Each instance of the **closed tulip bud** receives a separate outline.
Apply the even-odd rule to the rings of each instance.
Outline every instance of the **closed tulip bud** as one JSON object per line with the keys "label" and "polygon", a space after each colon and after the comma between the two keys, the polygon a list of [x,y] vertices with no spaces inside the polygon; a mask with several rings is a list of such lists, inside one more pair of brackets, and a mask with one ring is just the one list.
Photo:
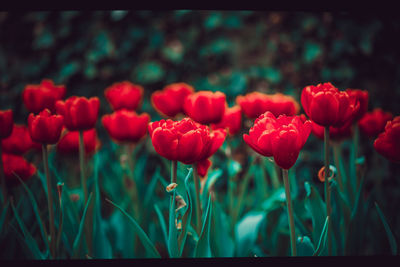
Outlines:
{"label": "closed tulip bud", "polygon": [[100,102],[98,97],[93,97],[89,98],[83,97],[72,96],[65,101],[56,101],[56,107],[57,113],[62,115],[64,118],[64,123],[68,130],[72,131],[83,130],[88,130],[95,127],[96,122],[98,117],[99,109]]}
{"label": "closed tulip bud", "polygon": [[374,142],[374,147],[376,151],[391,161],[399,163],[400,161],[400,116],[396,116],[393,120],[387,122],[384,132],[382,132]]}
{"label": "closed tulip bud", "polygon": [[183,108],[186,115],[195,121],[202,124],[219,123],[222,119],[224,115],[226,104],[226,97],[224,93],[217,91],[218,92],[204,91],[201,91],[188,95],[185,99]]}
{"label": "closed tulip bud", "polygon": [[13,113],[11,109],[7,109],[9,110],[0,110],[0,139],[3,139],[8,137],[11,135],[13,128]]}
{"label": "closed tulip bud", "polygon": [[393,118],[393,115],[389,112],[384,112],[382,109],[379,108],[375,109],[371,112],[366,113],[358,122],[359,127],[361,132],[367,136],[371,138],[375,138],[381,133],[384,131],[386,123]]}
{"label": "closed tulip bud", "polygon": [[46,109],[35,116],[32,112],[28,117],[28,127],[30,135],[33,141],[43,144],[54,144],[58,142],[60,138],[61,132],[63,125],[63,116],[59,115],[51,115],[50,110]]}
{"label": "closed tulip bud", "polygon": [[114,111],[121,109],[136,110],[140,104],[142,99],[144,90],[142,86],[132,83],[128,81],[119,82],[115,83],[109,87],[104,91],[105,96],[110,105]]}

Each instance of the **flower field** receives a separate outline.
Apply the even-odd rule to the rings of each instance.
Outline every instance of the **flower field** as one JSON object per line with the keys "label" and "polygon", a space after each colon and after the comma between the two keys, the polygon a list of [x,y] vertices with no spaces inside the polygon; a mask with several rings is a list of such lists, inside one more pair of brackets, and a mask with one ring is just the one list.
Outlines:
{"label": "flower field", "polygon": [[[385,29],[400,31],[400,21],[352,14],[243,11],[84,11],[0,13],[0,105],[0,195],[0,260],[35,259],[45,260],[86,259],[265,257],[398,255],[400,231],[400,107],[398,54]],[[6,40],[11,28],[17,31]]]}

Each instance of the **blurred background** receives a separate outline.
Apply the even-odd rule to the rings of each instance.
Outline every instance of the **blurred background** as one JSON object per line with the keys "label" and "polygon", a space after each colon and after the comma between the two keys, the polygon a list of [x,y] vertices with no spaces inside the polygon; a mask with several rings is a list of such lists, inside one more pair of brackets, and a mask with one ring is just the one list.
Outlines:
{"label": "blurred background", "polygon": [[[400,115],[400,58],[399,51],[400,19],[363,13],[345,12],[273,12],[249,10],[186,10],[152,11],[114,10],[88,11],[68,11],[0,12],[0,109],[13,109],[16,123],[26,123],[28,112],[23,104],[21,94],[26,84],[39,84],[44,77],[54,80],[55,84],[66,84],[67,97],[74,95],[85,96],[97,96],[101,99],[100,116],[112,112],[104,96],[104,90],[113,83],[126,80],[142,85],[145,90],[142,106],[136,112],[149,112],[152,122],[161,118],[151,105],[150,94],[173,82],[186,82],[198,90],[218,90],[226,93],[229,106],[234,106],[236,96],[253,91],[268,93],[280,92],[294,96],[300,102],[300,92],[306,85],[315,85],[322,82],[331,82],[342,91],[348,88],[368,90],[370,96],[369,111],[379,106],[395,116]],[[397,210],[400,203],[399,177],[400,169],[398,165],[391,163],[373,151],[372,140],[361,138],[362,147],[361,153],[366,156],[366,162],[380,167],[367,170],[367,188],[371,191],[376,179],[381,179],[387,199],[381,205],[396,236],[400,236],[400,217]],[[322,142],[311,135],[296,166],[300,195],[304,194],[303,182],[309,179],[318,184],[317,171],[322,165]],[[386,238],[384,233],[376,244],[387,244],[379,250],[371,244],[369,253],[382,253],[388,249]],[[111,142],[98,119],[98,134],[105,147]],[[240,134],[236,142],[243,143]],[[344,154],[349,145],[344,145]],[[242,132],[248,131],[248,124]]]}

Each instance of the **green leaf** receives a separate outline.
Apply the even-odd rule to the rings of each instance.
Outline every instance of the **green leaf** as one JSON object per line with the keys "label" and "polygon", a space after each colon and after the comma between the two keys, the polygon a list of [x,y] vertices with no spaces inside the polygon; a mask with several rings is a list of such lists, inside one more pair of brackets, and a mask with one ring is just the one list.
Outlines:
{"label": "green leaf", "polygon": [[192,175],[193,168],[190,168],[184,182],[187,195],[187,202],[186,200],[187,205],[187,209],[185,213],[182,218],[182,231],[180,236],[179,237],[178,242],[180,247],[180,251],[179,255],[181,258],[186,241],[188,229],[190,225],[191,222],[193,201],[191,194],[189,182],[189,179]]}
{"label": "green leaf", "polygon": [[256,241],[260,226],[262,221],[265,219],[266,213],[265,211],[251,211],[246,214],[242,220],[237,224],[235,228],[236,244],[236,252],[235,257],[248,257],[252,254],[252,249]]}
{"label": "green leaf", "polygon": [[154,208],[158,217],[160,223],[164,238],[165,242],[165,244],[168,248],[168,238],[167,229],[166,225],[165,220],[161,211],[157,204],[154,204]]}
{"label": "green leaf", "polygon": [[234,243],[232,238],[229,234],[229,221],[228,217],[223,210],[217,201],[213,203],[213,218],[211,226],[211,234],[213,237],[211,241],[211,248],[215,257],[234,257]]}
{"label": "green leaf", "polygon": [[[82,250],[81,248],[82,244],[82,238],[84,230],[86,215],[88,208],[92,198],[93,193],[90,193],[89,197],[84,210],[79,227],[79,230],[77,235],[74,241],[73,246],[73,253],[72,257],[74,258],[78,258],[82,257]],[[83,255],[87,255],[85,254],[83,254]]]}
{"label": "green leaf", "polygon": [[379,207],[377,203],[375,201],[375,205],[380,218],[382,222],[387,235],[391,250],[393,255],[396,255],[397,253],[397,243],[394,236],[386,219],[382,211]]}
{"label": "green leaf", "polygon": [[324,226],[321,233],[321,236],[320,236],[317,248],[314,253],[313,256],[321,256],[323,252],[326,245],[328,229],[329,225],[329,218],[327,215]]}
{"label": "green leaf", "polygon": [[175,212],[176,204],[175,206],[176,200],[175,201],[176,194],[176,190],[174,190],[172,198],[170,199],[169,220],[169,225],[168,244],[168,248],[169,256],[172,258],[176,258],[178,255],[178,240],[176,224],[176,210]]}
{"label": "green leaf", "polygon": [[298,237],[297,242],[296,240],[297,252],[297,256],[312,256],[314,253],[314,246],[309,237],[308,236],[304,236],[302,237]]}
{"label": "green leaf", "polygon": [[28,247],[34,257],[34,259],[38,259],[42,260],[46,259],[46,256],[41,252],[37,243],[30,233],[29,232],[25,225],[19,216],[17,211],[14,206],[13,202],[11,202],[11,206],[14,212],[15,218],[16,219],[19,226],[22,231],[25,238],[24,239],[25,243]]}
{"label": "green leaf", "polygon": [[122,214],[126,216],[129,220],[130,223],[133,227],[134,232],[137,234],[142,243],[145,248],[147,253],[153,258],[159,258],[161,257],[157,250],[152,242],[146,234],[133,218],[124,210],[121,207],[114,203],[110,200],[106,199],[106,201],[107,201],[120,210]]}
{"label": "green leaf", "polygon": [[326,212],[325,205],[317,190],[309,183],[305,181],[304,187],[305,185],[306,194],[305,207],[309,212],[311,216],[313,229],[312,239],[315,243],[321,235],[323,228],[326,216]]}
{"label": "green leaf", "polygon": [[211,223],[212,205],[211,196],[210,194],[208,201],[208,203],[206,213],[204,217],[202,229],[198,242],[195,249],[195,257],[212,257],[211,249],[210,244],[210,229]]}
{"label": "green leaf", "polygon": [[221,169],[216,169],[218,170],[213,170],[209,175],[206,181],[202,192],[201,199],[201,203],[205,203],[207,199],[207,194],[209,194],[209,190],[212,186],[223,173],[223,170]]}
{"label": "green leaf", "polygon": [[0,233],[2,232],[3,226],[5,221],[6,215],[7,214],[10,202],[7,202],[7,204],[2,206],[4,207],[1,213],[0,222]]}

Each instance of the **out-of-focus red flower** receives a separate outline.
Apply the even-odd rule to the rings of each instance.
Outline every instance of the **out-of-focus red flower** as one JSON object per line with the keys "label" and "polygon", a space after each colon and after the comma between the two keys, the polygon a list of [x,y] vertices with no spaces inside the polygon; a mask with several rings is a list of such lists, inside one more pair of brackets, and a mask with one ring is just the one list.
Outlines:
{"label": "out-of-focus red flower", "polygon": [[60,138],[61,131],[63,126],[63,115],[52,115],[50,110],[46,109],[42,111],[37,115],[34,115],[32,112],[28,117],[28,127],[29,131],[32,141],[44,144],[54,144],[58,142]]}
{"label": "out-of-focus red flower", "polygon": [[146,135],[149,121],[150,121],[150,117],[147,113],[143,113],[139,115],[134,111],[130,111],[125,109],[121,109],[111,114],[104,115],[102,118],[102,122],[104,127],[112,139],[118,142],[126,142],[135,143],[137,142]]}
{"label": "out-of-focus red flower", "polygon": [[59,100],[63,99],[66,93],[66,87],[63,85],[55,85],[53,81],[49,79],[43,79],[40,84],[34,85],[36,84],[30,84],[26,85],[22,93],[23,101],[26,107],[29,111],[34,113],[38,113],[44,109],[48,108],[51,112],[55,112],[55,102]]}
{"label": "out-of-focus red flower", "polygon": [[373,138],[377,137],[379,133],[383,132],[385,127],[386,123],[393,118],[393,115],[389,112],[384,112],[381,108],[377,108],[370,112],[366,113],[358,122],[359,127],[361,132],[371,138]]}
{"label": "out-of-focus red flower", "polygon": [[269,111],[277,117],[280,115],[284,115],[291,116],[296,114],[300,111],[300,107],[297,101],[291,96],[280,93],[272,94],[270,95],[255,91],[247,94],[244,96],[237,96],[236,101],[242,109],[245,115],[249,118],[254,119],[258,117],[267,111]]}
{"label": "out-of-focus red flower", "polygon": [[9,110],[0,110],[0,139],[3,139],[8,137],[11,135],[13,128],[13,113],[11,109],[7,109]]}
{"label": "out-of-focus red flower", "polygon": [[[352,124],[351,122],[353,121],[348,121],[346,124],[341,127],[338,128],[330,126],[329,129],[329,138],[334,141],[341,141],[351,137],[353,134]],[[319,125],[314,122],[312,122],[312,131],[315,136],[322,140],[324,140],[324,127]]]}
{"label": "out-of-focus red flower", "polygon": [[95,127],[96,122],[98,117],[99,109],[100,102],[98,97],[94,97],[88,98],[84,97],[72,96],[65,101],[56,101],[56,107],[57,113],[62,115],[64,118],[64,123],[68,130],[72,131],[81,130],[88,130]]}
{"label": "out-of-focus red flower", "polygon": [[194,88],[186,83],[173,83],[163,88],[163,90],[155,91],[151,96],[151,102],[154,108],[161,114],[171,118],[175,117],[178,113],[182,113],[184,112],[183,108],[183,104],[186,97],[194,92]]}
{"label": "out-of-focus red flower", "polygon": [[[57,144],[57,151],[62,154],[69,155],[76,155],[79,151],[79,131],[68,131],[64,128],[65,133],[62,136],[60,140]],[[93,128],[83,132],[83,137],[85,153],[86,155],[90,155],[97,151],[100,146],[100,141],[97,136],[97,132],[95,128]]]}
{"label": "out-of-focus red flower", "polygon": [[30,178],[34,175],[36,171],[36,167],[32,164],[25,160],[22,156],[4,153],[2,155],[3,166],[6,184],[9,186],[15,186],[21,184],[16,176],[17,174],[24,182]]}
{"label": "out-of-focus red flower", "polygon": [[213,155],[224,142],[226,135],[226,131],[223,129],[218,129],[211,132],[207,126],[197,123],[189,118],[185,118],[179,121],[162,120],[149,123],[148,127],[150,136],[155,150],[158,154],[172,161],[179,161],[185,164],[192,164],[206,159]]}
{"label": "out-of-focus red flower", "polygon": [[359,103],[354,95],[350,95],[344,91],[340,91],[329,82],[327,83],[321,83],[316,86],[311,85],[304,88],[301,95],[301,102],[306,114],[311,120],[320,125],[325,127],[326,126],[340,127],[347,123],[349,120],[353,120],[360,107]]}
{"label": "out-of-focus red flower", "polygon": [[195,121],[202,124],[219,123],[222,119],[225,111],[226,103],[226,96],[224,93],[217,91],[218,92],[206,91],[198,91],[198,92],[188,95],[185,99],[183,108],[186,115]]}
{"label": "out-of-focus red flower", "polygon": [[14,124],[13,131],[12,129],[12,134],[7,138],[1,140],[2,152],[14,154],[21,155],[33,148],[40,148],[41,150],[41,144],[37,143],[34,143],[31,138],[28,127],[24,125]]}
{"label": "out-of-focus red flower", "polygon": [[354,96],[359,102],[360,103],[360,107],[359,109],[354,116],[354,120],[358,121],[358,120],[362,118],[367,111],[368,109],[369,94],[367,90],[355,89],[350,89],[350,88],[345,91],[351,96]]}
{"label": "out-of-focus red flower", "polygon": [[242,117],[241,110],[240,106],[237,105],[230,108],[227,107],[224,114],[223,118],[221,122],[216,124],[211,124],[211,126],[213,130],[218,129],[227,129],[229,134],[232,136],[239,132],[241,128]]}
{"label": "out-of-focus red flower", "polygon": [[254,150],[258,153],[264,156],[269,157],[273,156],[277,165],[284,169],[290,169],[295,163],[298,157],[300,151],[304,145],[311,131],[312,126],[311,121],[307,120],[303,122],[300,116],[292,116],[280,115],[277,119],[272,113],[268,111],[255,120],[253,127],[251,127],[248,134],[244,134],[243,137],[244,141]]}
{"label": "out-of-focus red flower", "polygon": [[393,120],[387,122],[385,129],[383,133],[379,134],[378,138],[374,142],[374,146],[375,150],[385,157],[391,161],[396,162],[400,162],[400,116],[396,116]]}
{"label": "out-of-focus red flower", "polygon": [[142,99],[144,89],[141,85],[134,84],[128,81],[124,81],[122,82],[118,82],[105,89],[104,93],[106,98],[113,110],[125,109],[132,110],[136,110],[140,104]]}

